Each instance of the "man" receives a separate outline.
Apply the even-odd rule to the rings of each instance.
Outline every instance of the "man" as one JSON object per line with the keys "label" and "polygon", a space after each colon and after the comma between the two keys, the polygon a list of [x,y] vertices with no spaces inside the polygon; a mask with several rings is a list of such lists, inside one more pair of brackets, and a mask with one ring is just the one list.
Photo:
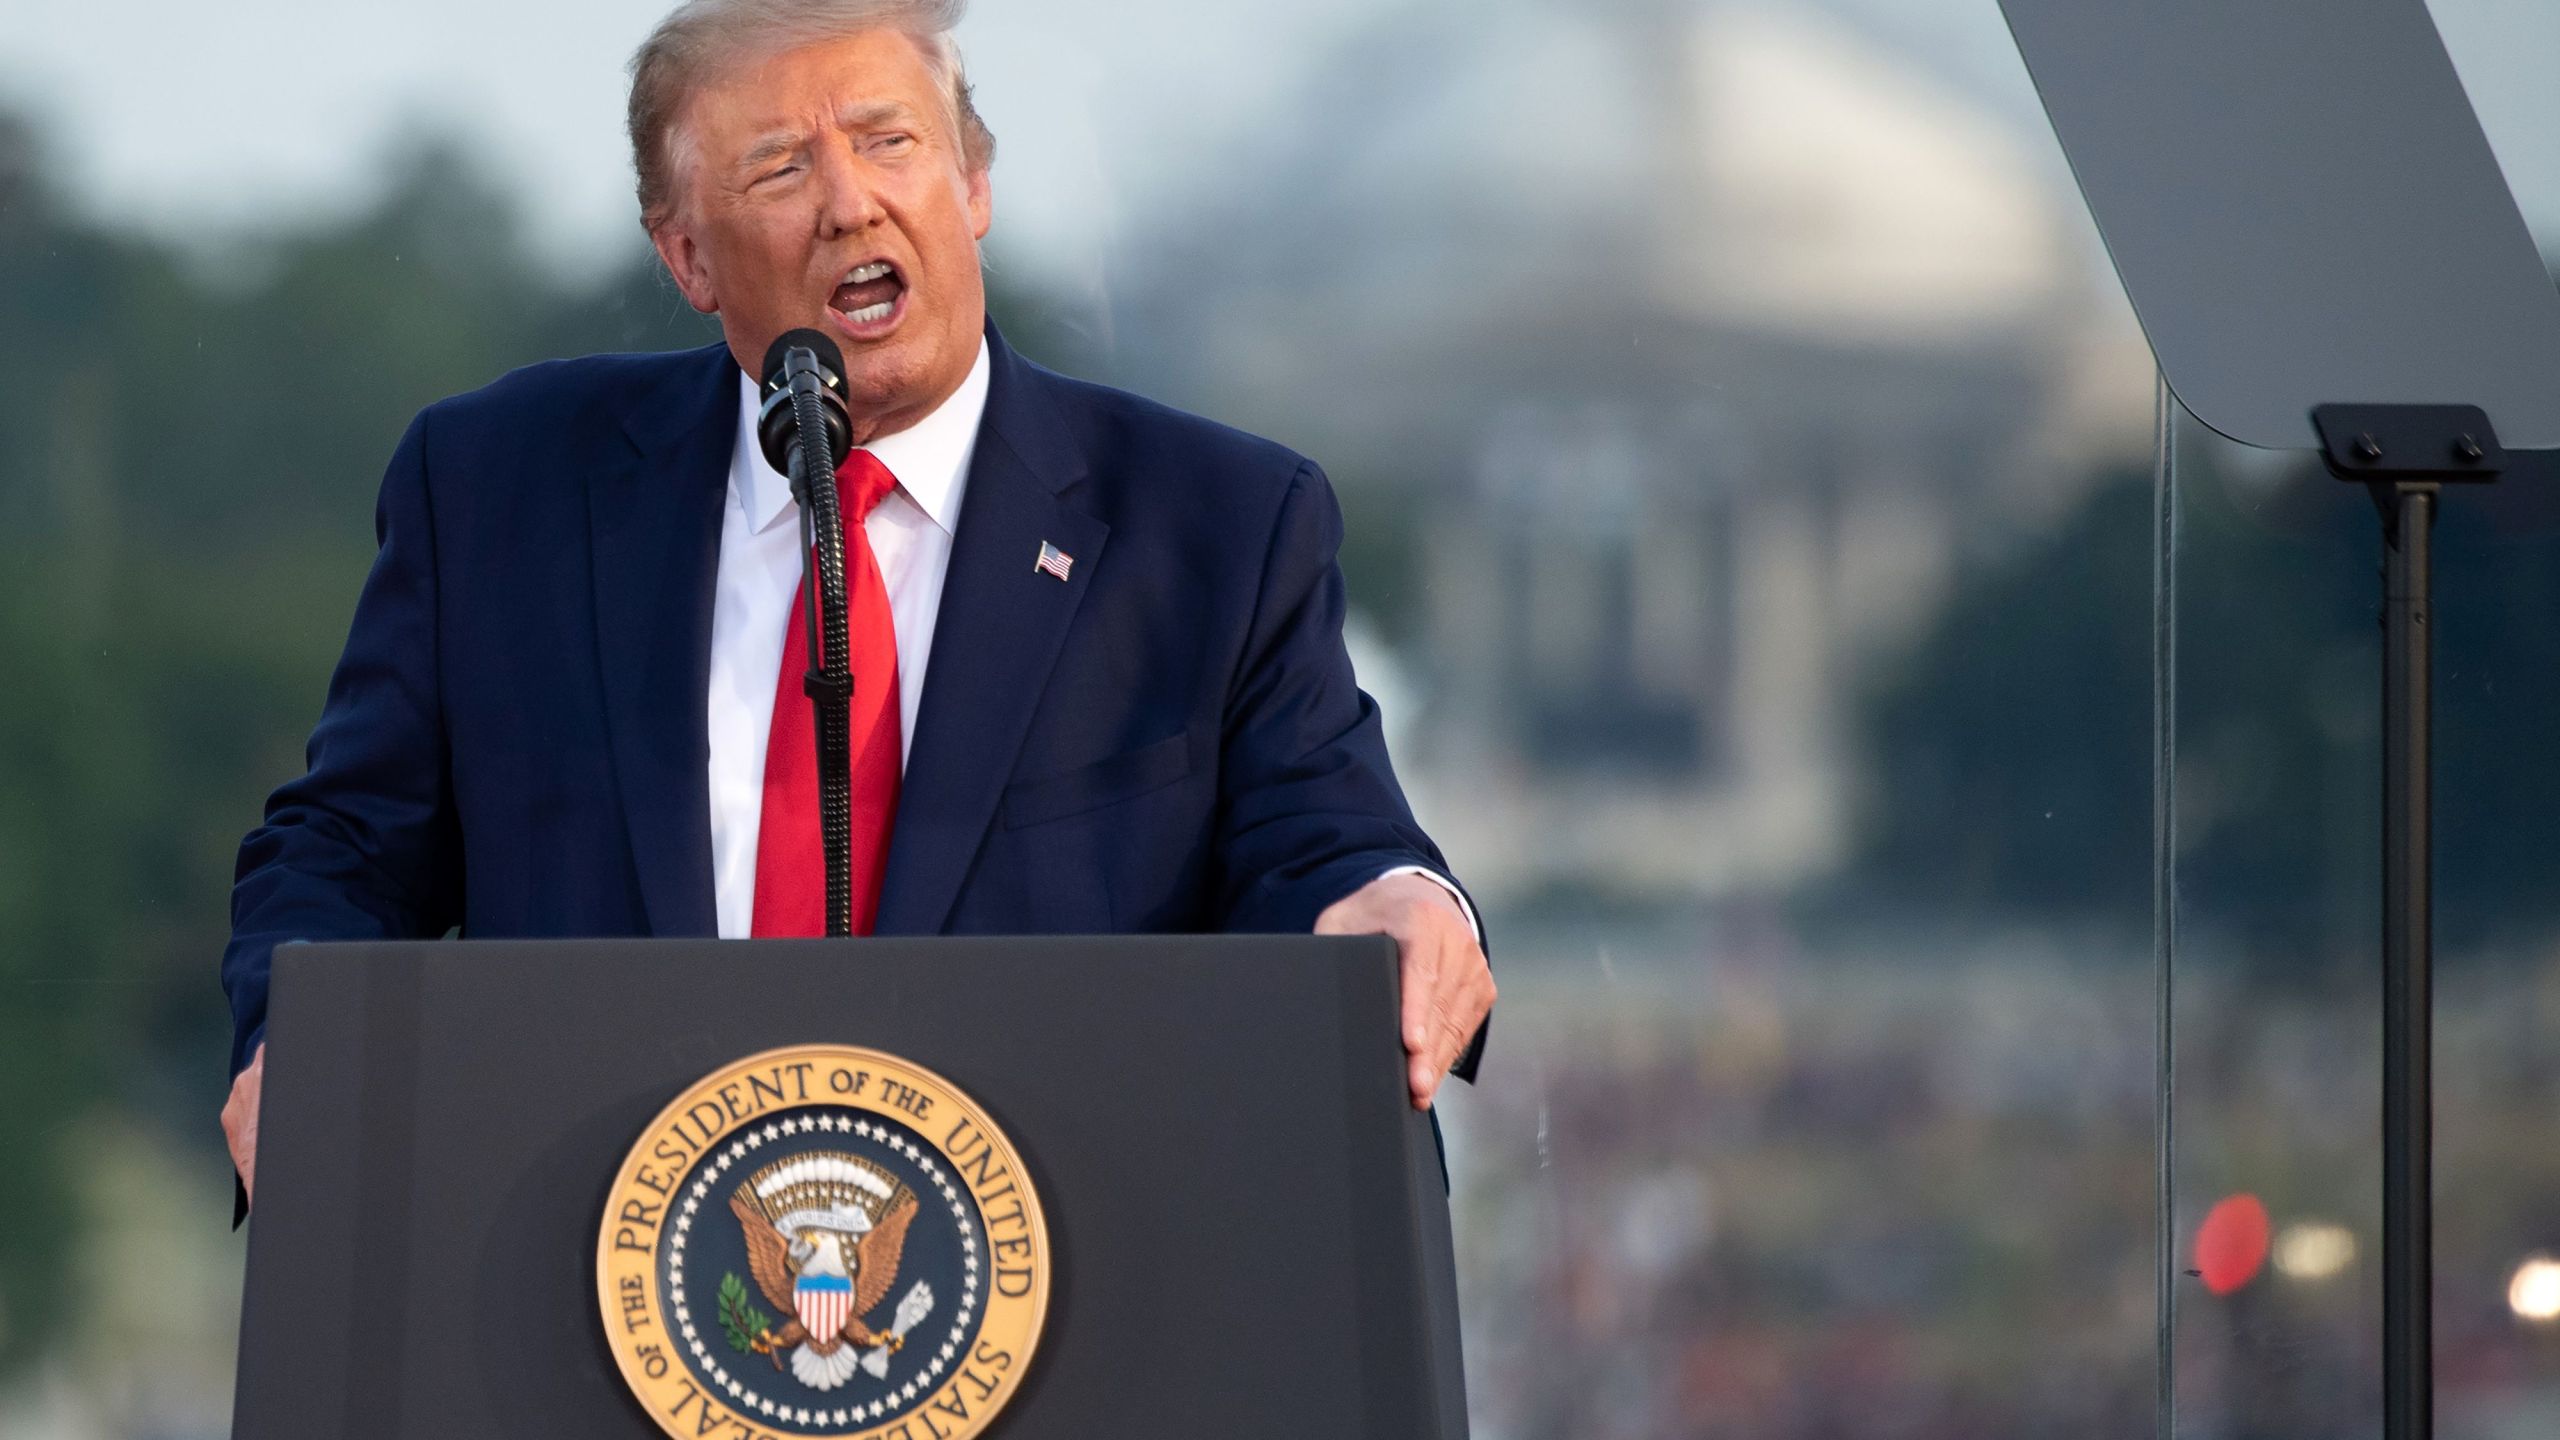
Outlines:
{"label": "man", "polygon": [[241,851],[224,976],[235,1014],[234,1087],[223,1117],[244,1185],[252,1183],[270,951],[284,939],[645,934],[746,936],[824,933],[795,504],[754,441],[755,367],[780,333],[816,327],[841,347],[856,451],[837,474],[850,574],[856,905],[877,933],[1302,930],[1393,935],[1401,952],[1409,1092],[1423,1108],[1452,1067],[1467,1075],[1495,992],[1468,906],[1407,809],[1343,647],[1338,511],[1321,471],[1279,446],[1030,365],[987,324],[976,246],[991,226],[991,138],[974,110],[950,35],[962,0],[692,0],[666,19],[634,59],[630,119],[644,225],[687,301],[720,319],[726,344],[679,355],[601,357],[536,366],[422,412],[390,462],[376,514],[379,548],[301,778],[279,789]]}

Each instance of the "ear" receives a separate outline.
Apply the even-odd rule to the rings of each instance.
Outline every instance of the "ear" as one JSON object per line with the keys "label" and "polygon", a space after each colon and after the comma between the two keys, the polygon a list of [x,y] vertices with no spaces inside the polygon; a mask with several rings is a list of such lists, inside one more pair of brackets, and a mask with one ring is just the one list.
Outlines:
{"label": "ear", "polygon": [[992,206],[990,178],[988,169],[982,167],[969,172],[966,181],[966,202],[974,238],[983,241],[991,228]]}
{"label": "ear", "polygon": [[703,314],[717,313],[719,305],[713,276],[699,244],[679,220],[671,218],[663,221],[650,231],[651,242],[665,267],[692,308]]}

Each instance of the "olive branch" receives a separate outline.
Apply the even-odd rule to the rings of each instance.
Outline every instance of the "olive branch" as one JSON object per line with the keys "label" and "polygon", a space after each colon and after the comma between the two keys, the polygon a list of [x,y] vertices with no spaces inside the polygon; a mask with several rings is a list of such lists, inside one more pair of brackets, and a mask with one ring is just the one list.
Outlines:
{"label": "olive branch", "polygon": [[730,1348],[742,1354],[768,1353],[771,1349],[772,1318],[751,1304],[746,1285],[733,1271],[725,1275],[718,1292],[718,1316]]}

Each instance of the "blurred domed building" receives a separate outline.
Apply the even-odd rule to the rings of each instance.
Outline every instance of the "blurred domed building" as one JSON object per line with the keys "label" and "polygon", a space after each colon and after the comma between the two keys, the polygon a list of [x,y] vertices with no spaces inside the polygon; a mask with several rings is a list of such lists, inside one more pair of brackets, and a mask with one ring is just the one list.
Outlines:
{"label": "blurred domed building", "polygon": [[[2151,371],[2048,137],[1992,116],[1977,99],[1808,6],[1515,0],[1498,26],[1449,5],[1417,4],[1348,37],[1259,153],[1240,153],[1188,226],[1153,239],[1115,289],[1120,341],[1168,394],[1290,441],[1325,459],[1353,512],[1354,561],[1365,529],[1383,524],[1410,538],[1398,564],[1354,569],[1354,603],[1383,615],[1429,703],[1397,750],[1421,808],[1476,886],[1496,899],[1597,885],[1624,896],[1673,900],[1780,890],[1841,859],[1856,781],[1842,730],[1865,668],[1933,616],[1961,546],[1994,545],[2066,507],[2100,465],[2147,455]],[[1247,377],[1212,396],[1183,391],[1186,373]]]}

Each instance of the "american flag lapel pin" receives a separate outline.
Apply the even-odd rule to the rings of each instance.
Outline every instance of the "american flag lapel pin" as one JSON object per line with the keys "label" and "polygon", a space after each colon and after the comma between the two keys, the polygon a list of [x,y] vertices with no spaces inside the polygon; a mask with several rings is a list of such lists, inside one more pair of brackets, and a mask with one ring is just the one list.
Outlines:
{"label": "american flag lapel pin", "polygon": [[1035,571],[1048,574],[1062,582],[1069,581],[1073,557],[1060,550],[1053,544],[1044,540],[1035,563]]}

